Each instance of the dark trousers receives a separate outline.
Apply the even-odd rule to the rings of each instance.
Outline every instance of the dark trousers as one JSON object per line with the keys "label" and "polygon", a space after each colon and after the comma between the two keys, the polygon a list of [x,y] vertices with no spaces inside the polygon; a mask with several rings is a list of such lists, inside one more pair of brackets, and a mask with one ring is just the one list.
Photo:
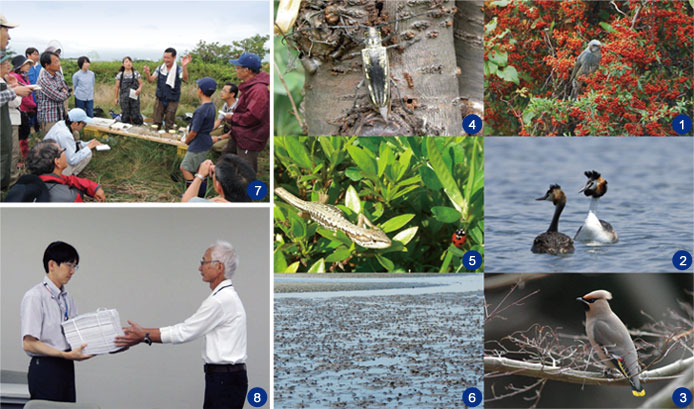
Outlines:
{"label": "dark trousers", "polygon": [[88,101],[77,99],[75,96],[75,108],[80,108],[84,110],[88,117],[92,118],[94,117],[93,110],[94,101],[92,100],[88,100]]}
{"label": "dark trousers", "polygon": [[259,152],[257,151],[246,150],[238,147],[235,137],[232,135],[229,139],[227,144],[222,151],[222,155],[229,153],[235,154],[244,159],[249,163],[257,174],[257,160]]}
{"label": "dark trousers", "polygon": [[53,401],[68,402],[76,402],[76,395],[74,365],[74,361],[53,357],[45,357],[32,357],[30,363],[28,374],[28,384],[31,400],[38,399]]}
{"label": "dark trousers", "polygon": [[205,391],[203,409],[239,409],[243,408],[246,398],[248,387],[247,371],[245,369],[234,372],[211,372],[206,368],[205,379]]}
{"label": "dark trousers", "polygon": [[164,121],[165,128],[167,131],[175,128],[175,117],[177,109],[179,102],[177,101],[173,102],[173,101],[168,102],[165,106],[158,98],[155,98],[154,105],[153,119],[153,123],[158,125],[160,129],[163,121]]}

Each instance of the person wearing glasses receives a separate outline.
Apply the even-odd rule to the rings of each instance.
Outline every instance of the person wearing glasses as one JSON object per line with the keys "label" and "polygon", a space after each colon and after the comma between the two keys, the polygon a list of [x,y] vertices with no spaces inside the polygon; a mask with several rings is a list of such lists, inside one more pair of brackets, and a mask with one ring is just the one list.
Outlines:
{"label": "person wearing glasses", "polygon": [[93,121],[81,108],[74,108],[69,111],[66,119],[56,122],[50,129],[43,140],[53,140],[66,150],[67,167],[62,173],[67,176],[72,175],[77,176],[87,165],[91,161],[92,155],[91,149],[102,144],[95,139],[88,142],[81,141],[77,141],[73,133],[78,133],[89,123]]}
{"label": "person wearing glasses", "polygon": [[42,281],[27,291],[22,300],[20,313],[21,317],[21,332],[24,350],[31,358],[28,373],[28,385],[31,399],[39,399],[64,402],[76,402],[74,362],[91,358],[94,355],[86,355],[81,351],[86,347],[86,343],[75,350],[71,350],[60,323],[77,316],[77,307],[72,295],[66,290],[66,285],[78,269],[79,255],[73,246],[60,240],[48,245],[43,255],[43,264],[46,274]]}
{"label": "person wearing glasses", "polygon": [[[32,175],[38,176],[44,185],[37,188],[47,190],[49,202],[82,202],[85,194],[102,203],[106,200],[104,191],[100,184],[88,179],[70,175],[64,175],[64,171],[67,166],[66,149],[59,146],[55,141],[48,139],[40,142],[31,149],[27,157],[27,168]],[[30,178],[25,182],[21,179],[31,175],[25,175],[17,182],[16,186],[22,183],[29,184],[36,183]],[[24,191],[33,191],[28,188]],[[13,186],[8,196],[12,193]]]}
{"label": "person wearing glasses", "polygon": [[246,314],[241,300],[232,283],[232,278],[237,268],[239,261],[236,251],[230,243],[221,240],[206,249],[200,262],[199,270],[203,281],[209,284],[211,293],[202,303],[196,312],[182,323],[160,328],[143,328],[135,322],[129,320],[130,327],[124,328],[124,336],[116,337],[115,344],[121,347],[128,347],[143,342],[151,346],[154,343],[185,343],[203,336],[202,358],[204,362],[205,387],[203,408],[243,408],[248,387],[246,366],[247,352],[247,339]]}

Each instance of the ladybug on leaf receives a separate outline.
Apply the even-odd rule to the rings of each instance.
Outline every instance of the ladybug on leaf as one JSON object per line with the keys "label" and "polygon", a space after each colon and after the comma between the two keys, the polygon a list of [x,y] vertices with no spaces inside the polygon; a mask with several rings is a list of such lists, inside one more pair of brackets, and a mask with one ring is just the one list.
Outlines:
{"label": "ladybug on leaf", "polygon": [[452,236],[451,240],[454,245],[459,248],[463,246],[466,242],[467,239],[465,231],[463,228],[459,228]]}

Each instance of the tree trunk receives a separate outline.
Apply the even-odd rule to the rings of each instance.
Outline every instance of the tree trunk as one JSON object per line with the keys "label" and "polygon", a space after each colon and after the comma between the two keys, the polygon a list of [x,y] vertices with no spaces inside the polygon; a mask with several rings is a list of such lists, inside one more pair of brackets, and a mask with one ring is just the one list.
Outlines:
{"label": "tree trunk", "polygon": [[463,104],[462,109],[462,116],[473,114],[483,117],[484,72],[483,67],[483,36],[484,16],[483,9],[484,5],[482,0],[467,1],[456,0],[458,11],[455,16],[454,27],[455,49],[457,63],[462,72],[458,79],[459,92]]}
{"label": "tree trunk", "polygon": [[[420,0],[398,1],[354,0],[340,2],[321,0],[306,0],[302,3],[292,42],[303,56],[302,61],[306,69],[304,112],[309,135],[356,135],[363,136],[416,135],[421,136],[462,134],[461,117],[458,102],[458,88],[453,36],[453,21],[454,5],[452,0]],[[386,121],[370,102],[367,84],[357,88],[364,78],[361,53],[366,26],[377,27],[383,38],[397,30],[392,40],[385,37],[383,43],[388,49],[390,76],[390,110]],[[356,28],[343,28],[356,24]]]}

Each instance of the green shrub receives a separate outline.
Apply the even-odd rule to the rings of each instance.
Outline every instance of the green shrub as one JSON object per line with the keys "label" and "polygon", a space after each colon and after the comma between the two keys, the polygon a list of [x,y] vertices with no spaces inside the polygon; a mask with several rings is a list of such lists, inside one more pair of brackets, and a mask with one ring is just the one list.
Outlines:
{"label": "green shrub", "polygon": [[[275,198],[275,234],[274,267],[276,272],[319,272],[343,270],[361,272],[463,272],[462,257],[467,250],[475,250],[483,254],[484,217],[483,212],[483,146],[481,138],[408,138],[276,137],[274,141],[275,155],[275,182],[306,201],[317,201],[321,192],[327,195],[329,204],[336,204],[355,225],[360,212],[392,238],[392,246],[381,250],[365,249],[355,244],[342,232],[333,233],[314,222],[297,216],[298,210],[279,198]],[[467,231],[468,241],[461,249],[451,244],[451,236],[461,226]]]}

